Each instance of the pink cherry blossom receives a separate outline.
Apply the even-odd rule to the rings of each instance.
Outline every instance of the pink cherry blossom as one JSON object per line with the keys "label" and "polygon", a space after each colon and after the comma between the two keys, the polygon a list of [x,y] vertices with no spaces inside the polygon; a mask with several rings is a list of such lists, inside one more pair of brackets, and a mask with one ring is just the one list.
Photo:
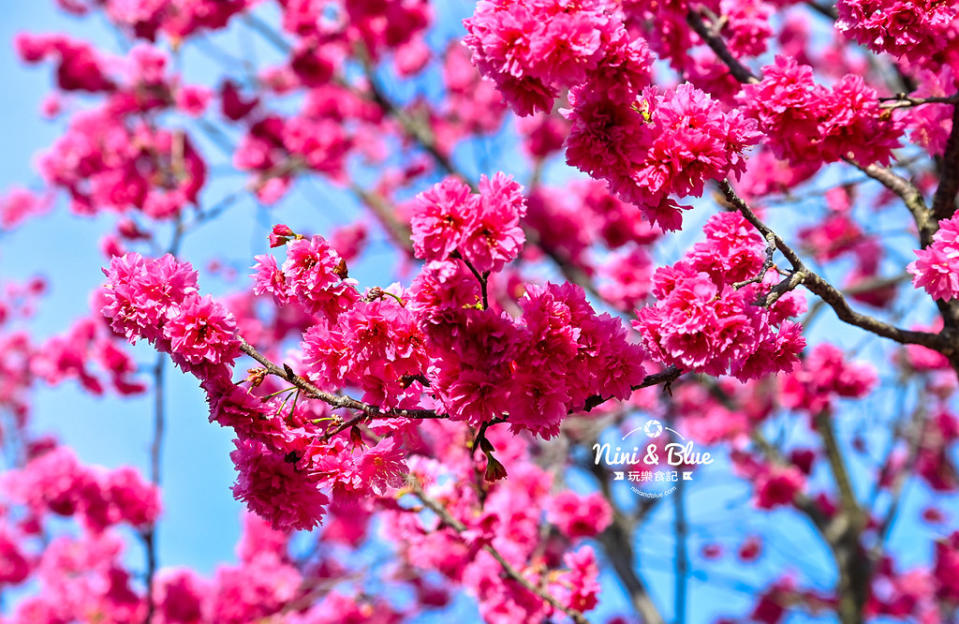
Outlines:
{"label": "pink cherry blossom", "polygon": [[959,238],[959,216],[941,221],[931,245],[915,252],[917,258],[906,268],[913,276],[913,283],[916,288],[923,288],[934,298],[949,301],[959,296],[959,276],[957,272],[959,256],[959,247],[956,242]]}

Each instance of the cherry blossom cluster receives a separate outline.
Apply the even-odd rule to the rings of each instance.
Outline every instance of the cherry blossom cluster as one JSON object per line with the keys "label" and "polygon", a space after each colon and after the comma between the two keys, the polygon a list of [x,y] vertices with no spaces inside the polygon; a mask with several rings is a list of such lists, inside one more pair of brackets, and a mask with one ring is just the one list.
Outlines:
{"label": "cherry blossom cluster", "polygon": [[0,198],[0,229],[8,230],[14,228],[28,218],[42,215],[50,209],[50,198],[42,196],[23,188],[12,188]]}
{"label": "cherry blossom cluster", "polygon": [[643,208],[650,221],[670,231],[681,227],[681,210],[668,195],[701,195],[705,181],[743,172],[742,150],[759,140],[754,128],[737,110],[728,111],[704,92],[686,83],[675,88],[646,87],[650,83],[649,53],[644,40],[628,36],[622,11],[614,4],[600,0],[577,4],[574,9],[554,0],[523,3],[481,1],[472,17],[464,22],[470,34],[464,41],[474,52],[473,60],[485,76],[492,78],[518,114],[527,115],[537,111],[550,112],[560,89],[569,89],[569,110],[564,113],[571,125],[566,142],[568,162],[594,177],[607,181],[615,194]]}
{"label": "cherry blossom cluster", "polygon": [[[937,409],[933,416],[926,422],[920,437],[920,445],[916,460],[916,472],[936,492],[953,492],[959,489],[959,481],[954,464],[950,456],[950,448],[959,438],[959,418],[947,409]],[[896,470],[902,469],[908,459],[898,456],[891,464],[884,478],[893,479]]]}
{"label": "cherry blossom cluster", "polygon": [[102,6],[110,20],[127,31],[129,36],[154,41],[161,33],[175,40],[180,40],[202,30],[213,30],[223,28],[232,16],[243,11],[253,5],[256,0],[174,0],[170,2],[111,0],[57,0],[63,9],[74,14],[83,15]]}
{"label": "cherry blossom cluster", "polygon": [[518,3],[501,0],[484,0],[478,4],[472,17],[463,22],[469,34],[464,41],[474,53],[474,61],[485,76],[491,77],[516,112],[525,116],[537,111],[550,112],[559,91],[579,85],[595,76],[618,77],[637,82],[639,88],[649,83],[646,47],[631,47],[619,13],[612,2],[604,0],[590,0],[573,5],[555,0],[540,0]]}
{"label": "cherry blossom cluster", "polygon": [[918,64],[935,66],[946,64],[956,67],[959,59],[954,50],[959,22],[959,10],[953,3],[930,0],[907,2],[900,0],[839,0],[836,5],[839,18],[835,27],[852,39],[878,52],[885,52]]}
{"label": "cherry blossom cluster", "polygon": [[418,36],[433,20],[433,8],[427,0],[385,0],[378,2],[346,2],[328,3],[317,0],[293,0],[283,3],[282,25],[285,30],[300,37],[300,44],[294,54],[305,66],[332,62],[330,47],[364,45],[367,54],[377,58],[389,51],[395,51],[397,66],[411,72],[428,60],[430,50]]}
{"label": "cherry blossom cluster", "polygon": [[[38,312],[40,298],[46,293],[47,285],[43,279],[35,278],[22,283],[8,282],[0,284],[0,411],[8,412],[19,427],[28,423],[29,392],[43,382],[52,387],[75,379],[84,391],[100,397],[110,391],[127,396],[143,393],[147,387],[138,376],[137,364],[131,354],[122,348],[122,340],[109,329],[99,315],[80,317],[67,331],[37,340],[22,325],[29,322]],[[11,435],[2,431],[7,427],[0,427],[0,436]]]}
{"label": "cherry blossom cluster", "polygon": [[[456,138],[473,134],[480,135],[492,133],[500,128],[508,108],[501,94],[492,82],[484,79],[470,61],[470,51],[456,41],[448,46],[443,57],[443,79],[447,94],[441,112],[448,121],[442,124],[441,117],[436,119],[437,142],[445,146],[452,146]],[[534,153],[543,157],[560,148],[564,136],[561,128],[556,130],[556,118],[542,115],[542,128],[529,127],[528,132],[531,136],[529,147]],[[520,124],[527,118],[520,118]]]}
{"label": "cherry blossom cluster", "polygon": [[[116,622],[142,622],[150,611],[161,622],[223,622],[238,624],[264,618],[283,623],[354,621],[401,621],[422,609],[441,608],[450,603],[450,587],[462,586],[477,597],[484,617],[491,622],[510,622],[527,617],[547,617],[563,608],[586,612],[596,605],[600,589],[596,554],[583,540],[597,536],[610,522],[611,510],[600,495],[550,494],[548,473],[530,461],[528,444],[504,431],[490,433],[495,445],[518,468],[514,479],[490,485],[482,504],[463,490],[442,486],[441,479],[467,479],[475,468],[460,428],[434,420],[418,434],[422,443],[456,449],[444,464],[419,456],[411,460],[426,497],[446,511],[444,527],[431,527],[433,521],[404,500],[386,505],[384,532],[402,540],[398,563],[407,573],[385,577],[384,582],[416,596],[415,604],[406,606],[368,595],[349,579],[357,572],[333,550],[321,549],[305,562],[290,556],[290,533],[276,530],[252,513],[243,516],[243,533],[236,547],[236,563],[218,566],[209,578],[183,567],[158,569],[147,593],[127,562],[123,531],[128,527],[142,532],[155,522],[158,508],[156,487],[144,484],[131,467],[108,471],[81,465],[70,451],[48,440],[31,445],[32,457],[23,468],[4,474],[0,515],[0,583],[19,586],[30,580],[41,591],[18,600],[4,621],[13,624],[82,620],[92,614]],[[354,546],[367,535],[370,512],[353,504],[334,508],[323,534],[326,546]],[[486,548],[493,548],[530,583],[540,580],[559,605],[550,605],[514,579],[504,577],[501,564]],[[46,537],[47,530],[66,516],[80,520],[80,532]],[[309,588],[325,582],[338,584],[335,590],[316,595]],[[539,550],[541,534],[555,530],[547,551]],[[424,579],[423,573],[436,569],[445,582]],[[547,525],[540,510],[551,509]]]}
{"label": "cherry blossom cluster", "polygon": [[121,395],[135,395],[145,392],[146,386],[137,376],[137,365],[131,354],[122,348],[122,341],[105,324],[101,318],[91,316],[79,320],[65,333],[51,337],[38,346],[30,362],[31,373],[51,385],[75,378],[85,390],[94,395],[103,395],[108,387]]}
{"label": "cherry blossom cluster", "polygon": [[793,58],[779,55],[772,64],[764,67],[762,82],[744,86],[740,99],[746,112],[758,121],[760,130],[767,136],[767,144],[776,156],[792,163],[811,162],[820,163],[841,160],[849,155],[863,166],[875,163],[887,164],[893,149],[898,147],[903,125],[893,118],[891,111],[880,110],[877,91],[866,84],[861,76],[850,74],[845,76],[830,89],[814,82],[812,67],[801,64]]}
{"label": "cherry blossom cluster", "polygon": [[[253,185],[262,200],[271,203],[279,199],[288,188],[297,172],[304,169],[321,173],[337,180],[345,179],[345,167],[351,150],[361,149],[369,159],[380,158],[383,150],[382,139],[376,132],[378,124],[383,123],[382,112],[377,107],[346,88],[329,83],[329,75],[310,85],[298,113],[288,116],[281,116],[262,108],[258,99],[247,99],[235,86],[226,85],[222,94],[223,112],[230,120],[247,123],[247,129],[233,157],[234,165],[253,174]],[[293,75],[294,83],[304,79]]]}
{"label": "cherry blossom cluster", "polygon": [[169,353],[178,366],[202,378],[216,376],[232,365],[239,353],[239,340],[236,335],[236,323],[229,311],[209,296],[200,296],[197,287],[197,272],[187,263],[178,261],[168,253],[157,260],[146,259],[135,252],[112,258],[109,269],[103,269],[108,281],[101,295],[103,300],[102,312],[115,332],[134,342],[139,338],[147,339],[158,351]]}
{"label": "cherry blossom cluster", "polygon": [[876,371],[869,364],[853,363],[847,362],[842,351],[834,345],[824,343],[815,346],[806,356],[801,364],[783,378],[780,397],[783,405],[790,408],[804,411],[812,415],[831,410],[835,398],[861,398],[870,393],[877,383]]}
{"label": "cherry blossom cluster", "polygon": [[521,185],[499,172],[493,179],[481,178],[479,194],[473,194],[466,184],[451,177],[419,195],[415,204],[411,221],[413,246],[416,256],[427,261],[446,261],[455,253],[477,272],[484,273],[501,270],[504,265],[517,257],[525,241],[525,236],[518,223],[527,211]]}
{"label": "cherry blossom cluster", "polygon": [[[249,513],[243,517],[243,533],[236,549],[237,563],[219,566],[208,579],[185,567],[163,568],[156,572],[150,592],[145,592],[128,560],[123,526],[144,530],[144,521],[155,522],[156,488],[137,486],[139,478],[132,469],[124,468],[106,473],[80,465],[67,450],[59,448],[37,450],[37,456],[22,469],[4,476],[14,485],[4,490],[24,499],[6,499],[0,511],[0,550],[3,554],[0,581],[6,586],[19,586],[30,580],[39,591],[16,601],[3,621],[12,624],[28,624],[99,620],[122,623],[143,622],[151,612],[153,620],[166,623],[213,622],[240,624],[268,617],[287,624],[309,621],[334,621],[341,617],[367,620],[374,611],[393,622],[402,615],[385,601],[369,599],[343,588],[311,602],[305,612],[296,605],[304,600],[306,584],[337,578],[346,572],[331,560],[313,561],[322,571],[312,571],[298,566],[288,552],[290,534],[272,530],[264,521]],[[81,519],[80,533],[47,536],[55,515],[62,525],[64,515]],[[90,525],[90,518],[110,525]]]}
{"label": "cherry blossom cluster", "polygon": [[431,348],[430,388],[436,391],[451,417],[478,425],[506,414],[513,430],[528,429],[548,438],[554,436],[568,413],[583,410],[591,396],[627,398],[644,377],[643,349],[629,341],[621,322],[608,315],[596,315],[580,288],[570,284],[531,287],[519,304],[523,315],[516,321],[501,312],[462,306],[462,295],[469,276],[453,267],[430,265],[413,289],[415,299],[452,303],[423,310],[423,331]]}
{"label": "cherry blossom cluster", "polygon": [[177,76],[168,73],[166,54],[146,44],[135,47],[123,61],[103,57],[90,46],[58,35],[22,35],[16,41],[21,58],[29,62],[56,59],[58,86],[65,91],[103,92],[107,97],[99,107],[77,113],[71,118],[68,129],[40,159],[39,167],[48,184],[69,194],[72,209],[79,214],[94,214],[102,210],[121,212],[137,208],[156,220],[172,218],[187,204],[194,204],[206,178],[206,165],[186,133],[157,127],[144,114],[167,109],[179,109],[194,115],[201,112],[210,96],[206,89],[182,84]]}
{"label": "cherry blossom cluster", "polygon": [[610,91],[607,85],[588,84],[569,93],[572,108],[568,116],[572,125],[567,141],[567,161],[596,178],[604,179],[619,196],[643,208],[649,220],[666,230],[676,230],[682,226],[681,208],[669,196],[702,196],[705,182],[743,173],[745,167],[744,150],[760,138],[753,122],[736,109],[728,111],[708,94],[686,83],[669,89],[654,86],[633,94],[625,102],[605,98]]}
{"label": "cherry blossom cluster", "polygon": [[[529,286],[519,302],[519,319],[489,305],[486,293],[488,276],[516,257],[522,247],[523,233],[518,224],[526,206],[518,185],[502,175],[481,181],[479,194],[451,179],[418,196],[412,220],[415,250],[429,262],[408,290],[397,287],[371,289],[362,295],[347,274],[346,263],[322,237],[304,238],[285,226],[276,226],[270,239],[288,254],[281,266],[271,254],[257,257],[254,293],[269,294],[280,309],[292,307],[308,318],[297,366],[306,379],[328,392],[357,387],[375,409],[437,407],[450,418],[479,426],[506,419],[515,431],[525,429],[546,437],[555,436],[568,413],[586,409],[592,399],[627,398],[644,377],[643,350],[629,341],[623,324],[609,315],[596,315],[581,289],[572,285]],[[114,330],[132,340],[144,338],[200,379],[210,398],[211,419],[233,428],[238,437],[232,458],[240,473],[233,493],[280,528],[310,528],[322,517],[331,498],[380,495],[403,484],[405,452],[396,435],[378,436],[368,446],[361,433],[325,429],[327,406],[315,401],[298,401],[300,389],[290,388],[258,396],[233,384],[231,367],[239,352],[238,322],[223,304],[198,294],[195,270],[167,255],[153,261],[132,253],[112,259],[102,309]],[[267,389],[264,371],[249,376],[251,388]],[[283,416],[292,391],[296,394],[287,416]],[[499,473],[490,453],[491,478]]]}
{"label": "cherry blossom cluster", "polygon": [[705,227],[706,240],[693,246],[683,259],[671,266],[658,269],[653,277],[653,294],[657,299],[657,304],[639,309],[634,325],[641,333],[650,355],[661,362],[713,375],[731,374],[743,381],[777,372],[791,370],[805,345],[800,326],[789,319],[805,311],[805,301],[794,292],[789,292],[768,305],[754,305],[769,293],[777,276],[775,269],[764,270],[765,243],[739,213],[724,213],[711,218]]}
{"label": "cherry blossom cluster", "polygon": [[926,290],[932,298],[948,301],[959,297],[959,216],[954,216],[941,222],[932,242],[927,248],[914,251],[917,257],[907,268],[913,279],[914,287]]}
{"label": "cherry blossom cluster", "polygon": [[256,256],[254,293],[259,295],[269,293],[278,305],[285,306],[295,302],[308,314],[321,316],[333,321],[357,302],[359,298],[355,280],[348,279],[345,261],[326,240],[318,236],[307,239],[301,237],[289,242],[289,237],[296,237],[290,228],[277,227],[272,235],[274,246],[286,245],[287,259],[280,267],[273,255]]}
{"label": "cherry blossom cluster", "polygon": [[[925,148],[932,154],[943,154],[952,126],[952,110],[948,105],[940,104],[920,107],[914,111],[904,120],[910,130],[910,138],[912,142]],[[937,71],[925,70],[918,72],[920,85],[915,92],[915,97],[948,97],[954,94],[957,83],[955,78],[957,71],[947,65]]]}
{"label": "cherry blossom cluster", "polygon": [[145,481],[134,468],[121,468],[109,471],[87,467],[80,463],[70,449],[60,446],[48,448],[37,444],[33,450],[35,454],[23,468],[6,473],[3,477],[2,491],[12,502],[24,505],[34,514],[53,513],[63,516],[77,515],[89,531],[100,532],[109,527],[122,523],[138,528],[149,528],[160,514],[159,488]]}

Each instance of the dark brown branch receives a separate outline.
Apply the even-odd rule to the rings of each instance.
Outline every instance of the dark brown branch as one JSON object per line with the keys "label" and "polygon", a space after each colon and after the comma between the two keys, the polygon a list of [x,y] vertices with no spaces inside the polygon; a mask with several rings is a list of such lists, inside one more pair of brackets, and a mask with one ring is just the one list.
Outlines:
{"label": "dark brown branch", "polygon": [[880,97],[880,107],[886,109],[896,109],[900,108],[913,107],[930,104],[955,104],[959,103],[959,94],[948,96],[939,96],[918,98],[910,96],[904,93],[901,93],[891,97]]}
{"label": "dark brown branch", "polygon": [[[646,375],[640,383],[632,386],[630,390],[636,390],[661,384],[663,384],[666,391],[669,391],[670,385],[675,380],[684,372],[679,368],[675,366],[671,366],[659,372]],[[612,397],[604,397],[601,395],[594,395],[587,398],[582,411],[588,412],[602,404],[612,399]]]}
{"label": "dark brown branch", "polygon": [[807,267],[797,253],[756,216],[746,203],[737,195],[728,182],[724,180],[719,186],[727,201],[735,208],[765,237],[771,234],[774,238],[777,247],[791,264],[800,284],[819,297],[833,309],[839,319],[851,325],[859,327],[877,335],[905,344],[917,344],[925,346],[945,354],[951,353],[953,348],[944,337],[938,334],[903,329],[880,320],[855,311],[850,307],[842,292]]}
{"label": "dark brown branch", "polygon": [[833,429],[831,415],[826,412],[821,412],[814,417],[814,427],[822,439],[827,459],[839,492],[841,512],[837,513],[830,526],[835,532],[833,551],[839,571],[837,594],[839,599],[838,612],[842,624],[860,624],[863,620],[863,614],[869,593],[871,574],[871,562],[861,543],[861,535],[866,522],[866,516],[862,511],[856,499],[847,467]]}
{"label": "dark brown branch", "polygon": [[[798,492],[792,503],[809,518],[828,545],[834,557],[839,575],[837,594],[839,599],[838,612],[842,624],[859,624],[862,620],[862,610],[869,580],[869,567],[868,559],[860,547],[860,528],[857,522],[852,521],[845,512],[835,513],[830,519],[818,505],[803,492]],[[756,429],[752,435],[753,442],[759,447],[768,460],[779,466],[791,465]]]}
{"label": "dark brown branch", "polygon": [[695,8],[691,8],[687,14],[686,20],[689,25],[712,50],[721,61],[728,67],[731,74],[741,83],[758,83],[760,80],[732,54],[721,37],[711,31],[709,27],[705,24]]}
{"label": "dark brown branch", "polygon": [[920,245],[924,248],[930,243],[937,228],[936,223],[926,205],[921,192],[913,183],[888,168],[875,164],[863,166],[851,159],[845,159],[848,163],[854,166],[871,178],[876,180],[901,198],[912,215],[920,235]]}
{"label": "dark brown branch", "polygon": [[959,191],[959,105],[955,105],[953,113],[952,122],[952,128],[946,144],[939,181],[939,185],[934,196],[932,206],[933,217],[938,221],[952,217],[956,210],[956,196]]}
{"label": "dark brown branch", "polygon": [[[895,286],[911,280],[911,275],[905,272],[897,276],[891,277],[876,277],[857,283],[842,290],[844,296],[860,294]],[[809,309],[806,315],[801,321],[801,325],[806,328],[818,314],[821,309],[827,304],[821,300],[817,300]]]}

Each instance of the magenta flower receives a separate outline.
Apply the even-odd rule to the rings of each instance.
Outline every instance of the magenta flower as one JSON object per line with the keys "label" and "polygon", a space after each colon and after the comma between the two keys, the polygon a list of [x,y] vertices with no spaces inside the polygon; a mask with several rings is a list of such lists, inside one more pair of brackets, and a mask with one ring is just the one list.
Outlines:
{"label": "magenta flower", "polygon": [[927,248],[915,251],[917,259],[908,265],[907,269],[913,276],[913,283],[916,288],[923,288],[934,298],[948,301],[959,297],[959,215],[939,222],[939,229],[934,236],[933,241]]}

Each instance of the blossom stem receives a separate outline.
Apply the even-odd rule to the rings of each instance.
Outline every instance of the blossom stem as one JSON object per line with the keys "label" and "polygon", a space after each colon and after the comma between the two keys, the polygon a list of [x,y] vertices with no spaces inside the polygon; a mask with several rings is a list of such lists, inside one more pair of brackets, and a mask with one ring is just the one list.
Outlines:
{"label": "blossom stem", "polygon": [[[155,485],[160,484],[162,447],[165,424],[165,397],[164,393],[166,376],[166,354],[159,353],[153,370],[154,412],[153,432],[150,449],[150,474],[151,482]],[[142,532],[141,537],[145,547],[147,563],[146,578],[146,592],[147,612],[144,620],[144,624],[151,624],[155,610],[153,585],[158,565],[155,525],[151,525]]]}
{"label": "blossom stem", "polygon": [[610,473],[590,460],[585,467],[597,478],[601,492],[613,509],[613,520],[609,527],[598,536],[598,540],[617,575],[620,579],[629,596],[635,612],[641,615],[642,621],[649,624],[665,624],[664,619],[650,596],[645,583],[636,570],[634,559],[635,555],[631,537],[636,527],[647,514],[651,512],[662,499],[650,499],[642,501],[638,509],[629,515],[623,512],[613,496],[608,478]]}
{"label": "blossom stem", "polygon": [[457,251],[452,255],[461,259],[479,283],[481,289],[483,310],[489,309],[488,292],[488,278],[491,272],[487,271],[481,274],[464,256]]}

